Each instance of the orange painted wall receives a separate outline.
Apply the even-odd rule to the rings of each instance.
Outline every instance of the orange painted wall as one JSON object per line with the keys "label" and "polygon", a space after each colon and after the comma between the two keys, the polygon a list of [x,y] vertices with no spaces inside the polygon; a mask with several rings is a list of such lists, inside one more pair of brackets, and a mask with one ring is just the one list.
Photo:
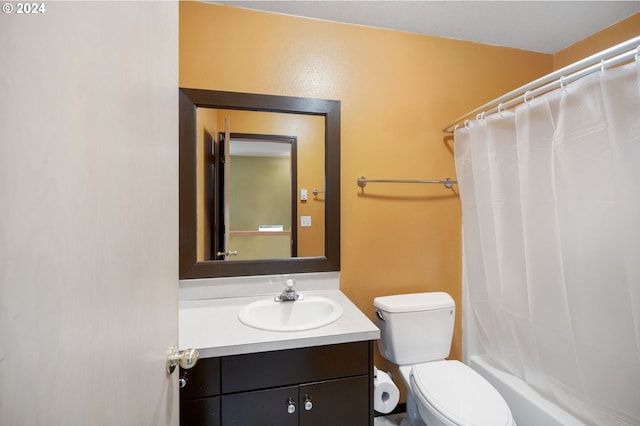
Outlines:
{"label": "orange painted wall", "polygon": [[640,12],[606,29],[584,39],[554,54],[554,69],[559,69],[572,63],[634,37],[640,35]]}
{"label": "orange painted wall", "polygon": [[[428,36],[251,11],[228,6],[180,1],[179,84],[183,87],[333,99],[342,101],[341,167],[341,289],[363,311],[373,319],[372,299],[377,296],[408,292],[447,291],[455,298],[458,308],[451,358],[461,358],[461,207],[457,191],[434,185],[369,184],[363,193],[355,183],[359,175],[381,179],[437,179],[455,176],[451,136],[440,131],[455,118],[500,95],[552,71],[553,57],[549,55]],[[386,369],[386,362],[377,354],[376,365]]]}

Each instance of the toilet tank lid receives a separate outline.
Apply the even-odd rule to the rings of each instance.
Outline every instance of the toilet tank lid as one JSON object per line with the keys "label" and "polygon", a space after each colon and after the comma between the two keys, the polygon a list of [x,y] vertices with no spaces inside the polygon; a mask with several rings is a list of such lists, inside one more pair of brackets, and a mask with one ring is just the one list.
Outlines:
{"label": "toilet tank lid", "polygon": [[410,312],[437,309],[455,308],[455,302],[449,294],[444,292],[426,292],[424,293],[417,293],[393,295],[389,296],[377,297],[373,300],[374,307],[383,311],[391,313],[402,312]]}

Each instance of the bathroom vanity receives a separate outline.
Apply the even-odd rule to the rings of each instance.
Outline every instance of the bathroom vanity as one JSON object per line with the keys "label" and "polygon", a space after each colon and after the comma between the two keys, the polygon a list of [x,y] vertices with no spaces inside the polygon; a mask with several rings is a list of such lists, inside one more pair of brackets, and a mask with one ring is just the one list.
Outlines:
{"label": "bathroom vanity", "polygon": [[238,320],[238,314],[247,305],[266,296],[184,301],[180,303],[180,348],[196,348],[200,354],[200,359],[192,369],[180,371],[180,417],[182,426],[279,425],[312,425],[353,426],[373,424],[373,340],[379,339],[379,329],[339,290],[311,292],[339,303],[344,311],[339,319],[325,326],[308,330],[283,332],[262,330],[247,326]]}
{"label": "bathroom vanity", "polygon": [[[198,349],[200,359],[194,368],[180,372],[181,425],[185,426],[212,425],[232,426],[335,425],[356,426],[373,424],[373,367],[372,342],[380,337],[379,329],[339,290],[340,253],[340,101],[333,100],[180,88],[180,188],[180,259],[179,349]],[[214,213],[227,203],[221,192],[197,183],[198,162],[209,167],[209,158],[199,154],[200,136],[219,141],[230,139],[232,130],[219,128],[218,110],[228,113],[232,110],[260,112],[261,135],[287,135],[289,142],[300,141],[291,152],[291,168],[309,171],[304,180],[292,184],[290,222],[292,251],[289,257],[231,261],[236,249],[223,240],[226,219]],[[305,241],[301,235],[295,235],[297,216],[314,215],[314,223],[324,225],[323,239]],[[308,296],[301,306],[299,300],[280,303],[281,309],[269,304],[293,276],[301,282],[295,289]],[[321,199],[308,203],[297,199],[301,190],[324,182]],[[234,133],[256,133],[254,122],[248,127],[234,118]],[[265,127],[272,112],[287,116],[276,120],[282,127]],[[302,115],[315,123],[320,119],[319,126],[299,125]],[[297,252],[301,245],[307,245],[305,256]],[[206,226],[202,217],[212,218],[212,223]],[[322,247],[318,252],[308,249],[316,244]],[[312,158],[312,163],[304,164],[304,158]],[[203,108],[211,120],[204,120]],[[299,133],[290,130],[306,128]]]}
{"label": "bathroom vanity", "polygon": [[265,424],[278,425],[369,425],[372,411],[371,342],[356,342],[334,345],[201,359],[192,370],[181,370],[181,379],[185,380],[185,385],[180,392],[180,414],[181,425],[257,425]]}

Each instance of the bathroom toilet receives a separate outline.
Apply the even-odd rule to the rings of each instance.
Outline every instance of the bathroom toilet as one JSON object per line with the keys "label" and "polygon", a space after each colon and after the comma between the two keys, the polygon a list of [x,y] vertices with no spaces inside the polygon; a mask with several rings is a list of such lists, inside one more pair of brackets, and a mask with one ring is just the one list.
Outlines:
{"label": "bathroom toilet", "polygon": [[412,426],[515,426],[511,412],[504,399],[483,377],[466,365],[458,361],[444,359],[449,355],[453,334],[455,314],[455,303],[449,294],[441,292],[394,295],[374,298],[376,325],[381,329],[381,337],[378,343],[381,354],[389,361],[399,366],[400,374],[407,388],[407,422]]}

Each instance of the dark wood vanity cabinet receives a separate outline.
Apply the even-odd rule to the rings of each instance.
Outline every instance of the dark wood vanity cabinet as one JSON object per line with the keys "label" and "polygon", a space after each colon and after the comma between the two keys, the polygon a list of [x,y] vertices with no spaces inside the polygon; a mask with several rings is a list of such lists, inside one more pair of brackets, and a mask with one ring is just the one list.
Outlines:
{"label": "dark wood vanity cabinet", "polygon": [[181,371],[181,377],[187,382],[180,392],[180,416],[181,426],[320,426],[364,426],[373,424],[373,363],[372,342],[356,342],[350,343],[202,359],[190,370]]}
{"label": "dark wood vanity cabinet", "polygon": [[221,385],[220,362],[220,358],[205,358],[199,360],[192,369],[186,370],[180,369],[180,425],[195,425],[220,426],[220,389]]}

